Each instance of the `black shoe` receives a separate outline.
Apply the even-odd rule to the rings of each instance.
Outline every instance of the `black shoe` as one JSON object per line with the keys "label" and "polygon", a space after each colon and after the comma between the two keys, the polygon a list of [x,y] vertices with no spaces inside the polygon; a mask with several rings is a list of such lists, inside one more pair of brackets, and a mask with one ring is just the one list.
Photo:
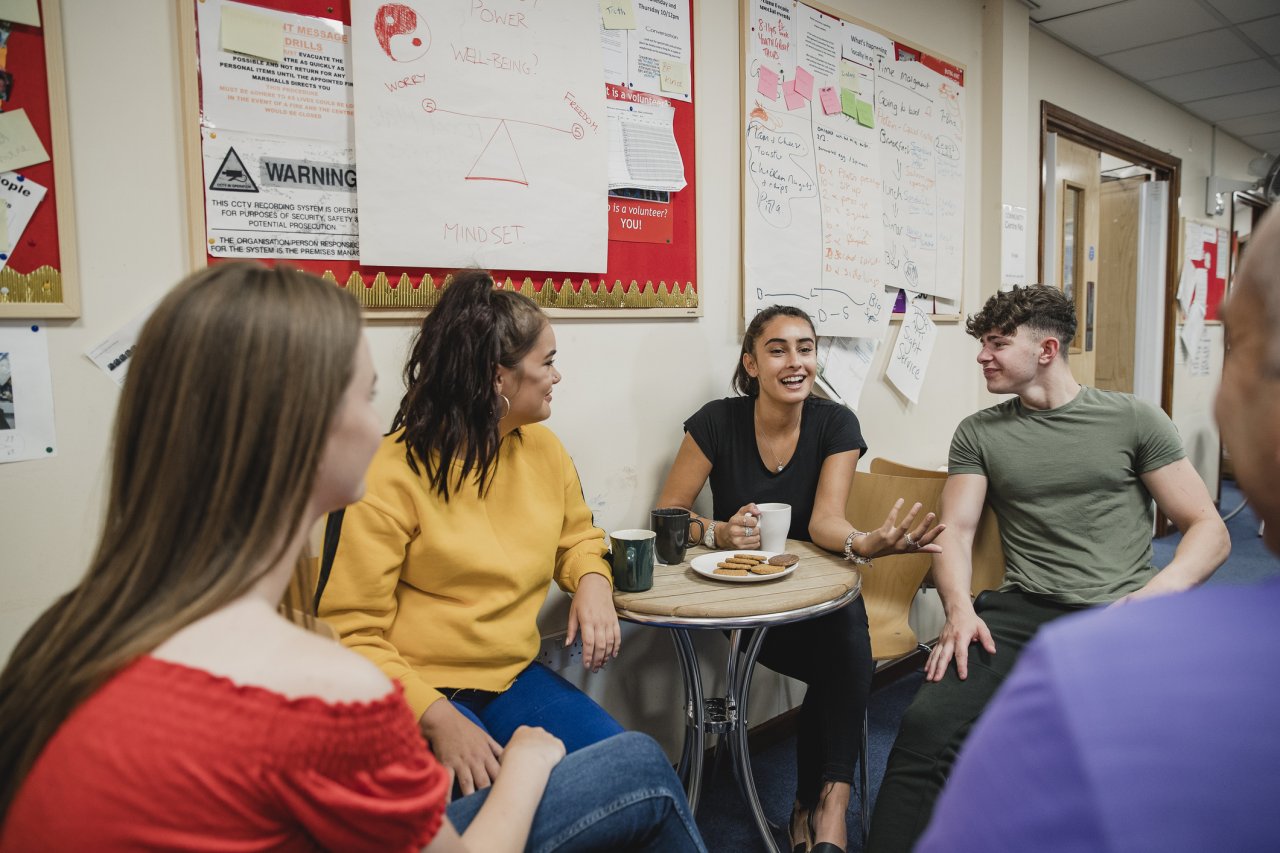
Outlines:
{"label": "black shoe", "polygon": [[803,836],[798,839],[795,834],[797,812],[794,809],[788,825],[789,839],[792,846],[792,853],[811,853],[813,842],[810,820],[808,816],[800,822],[800,830]]}

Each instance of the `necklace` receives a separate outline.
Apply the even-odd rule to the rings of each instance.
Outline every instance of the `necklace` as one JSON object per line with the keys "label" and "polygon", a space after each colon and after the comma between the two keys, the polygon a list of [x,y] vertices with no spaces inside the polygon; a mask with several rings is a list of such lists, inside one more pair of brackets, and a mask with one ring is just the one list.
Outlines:
{"label": "necklace", "polygon": [[759,422],[758,417],[753,414],[754,425],[760,436],[764,439],[766,446],[774,460],[775,466],[775,471],[780,473],[784,467],[784,463],[781,458],[776,452],[766,432]]}

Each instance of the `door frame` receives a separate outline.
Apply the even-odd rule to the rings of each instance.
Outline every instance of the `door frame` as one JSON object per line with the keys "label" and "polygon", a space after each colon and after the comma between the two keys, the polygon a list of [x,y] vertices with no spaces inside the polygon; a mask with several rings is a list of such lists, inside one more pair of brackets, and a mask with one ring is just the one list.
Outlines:
{"label": "door frame", "polygon": [[[1161,408],[1172,419],[1174,366],[1174,348],[1176,344],[1176,303],[1180,221],[1181,173],[1181,159],[1168,153],[1126,136],[1047,101],[1041,99],[1040,122],[1040,173],[1041,177],[1038,232],[1038,266],[1043,282],[1045,273],[1045,225],[1046,171],[1044,167],[1047,135],[1051,133],[1152,170],[1156,179],[1169,183],[1166,249],[1165,301],[1161,387]],[[1157,537],[1165,535],[1170,529],[1169,520],[1157,507],[1155,533]]]}
{"label": "door frame", "polygon": [[1176,301],[1180,219],[1179,215],[1181,159],[1112,130],[1042,99],[1040,129],[1040,211],[1038,227],[1038,264],[1041,280],[1045,280],[1045,224],[1044,207],[1046,195],[1044,162],[1046,135],[1052,133],[1152,170],[1156,179],[1169,182],[1163,347],[1164,353],[1161,376],[1161,408],[1172,418],[1174,352],[1176,325]]}

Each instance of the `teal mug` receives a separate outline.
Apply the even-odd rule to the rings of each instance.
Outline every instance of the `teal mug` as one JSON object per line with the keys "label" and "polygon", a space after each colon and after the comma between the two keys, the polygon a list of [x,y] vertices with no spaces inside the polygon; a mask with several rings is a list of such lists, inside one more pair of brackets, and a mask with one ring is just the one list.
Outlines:
{"label": "teal mug", "polygon": [[651,589],[653,584],[655,531],[640,529],[628,529],[613,532],[610,536],[612,551],[608,558],[611,563],[615,590],[621,592],[642,592]]}

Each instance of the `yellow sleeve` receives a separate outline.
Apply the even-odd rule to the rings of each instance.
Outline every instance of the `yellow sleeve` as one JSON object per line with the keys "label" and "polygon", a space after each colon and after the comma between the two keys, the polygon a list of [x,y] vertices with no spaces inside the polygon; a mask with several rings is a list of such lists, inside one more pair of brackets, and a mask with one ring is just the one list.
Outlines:
{"label": "yellow sleeve", "polygon": [[331,575],[319,604],[318,614],[337,631],[344,645],[364,656],[390,677],[403,685],[406,700],[417,719],[442,694],[424,682],[385,636],[397,617],[397,588],[409,545],[418,529],[401,522],[387,508],[376,506],[372,497],[367,496],[346,509]]}
{"label": "yellow sleeve", "polygon": [[605,576],[612,586],[612,573],[610,565],[604,559],[608,547],[604,532],[594,525],[592,514],[585,500],[580,480],[572,459],[557,440],[557,448],[560,452],[564,486],[564,515],[557,553],[554,579],[563,591],[574,593],[582,576],[593,572]]}

